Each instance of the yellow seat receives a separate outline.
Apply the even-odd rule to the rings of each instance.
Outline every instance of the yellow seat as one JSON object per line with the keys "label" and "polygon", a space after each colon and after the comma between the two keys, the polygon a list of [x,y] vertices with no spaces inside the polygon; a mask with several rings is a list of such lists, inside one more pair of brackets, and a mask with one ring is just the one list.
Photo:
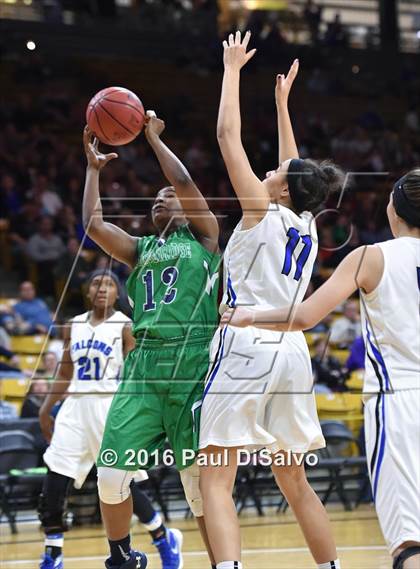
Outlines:
{"label": "yellow seat", "polygon": [[339,363],[345,364],[349,356],[349,350],[345,349],[333,349],[330,351],[330,355],[336,358],[341,362]]}
{"label": "yellow seat", "polygon": [[363,418],[362,397],[360,393],[332,393],[330,394],[316,394],[316,398],[318,414],[321,420],[337,420],[345,422],[354,435],[357,437],[363,422]]}
{"label": "yellow seat", "polygon": [[1,380],[2,384],[1,388],[2,392],[2,397],[7,400],[17,398],[23,398],[25,397],[30,385],[30,378],[4,378]]}
{"label": "yellow seat", "polygon": [[31,355],[23,354],[19,356],[18,355],[19,365],[22,370],[28,370],[33,371],[40,367],[41,367],[41,363],[40,356],[38,355]]}
{"label": "yellow seat", "polygon": [[322,333],[314,333],[306,332],[305,334],[305,338],[310,349],[311,348],[312,348],[316,340],[320,339],[321,338],[326,338],[326,334]]}
{"label": "yellow seat", "polygon": [[13,404],[14,407],[16,408],[17,414],[20,417],[22,406],[23,406],[24,398],[6,398],[7,402]]}
{"label": "yellow seat", "polygon": [[0,298],[0,306],[2,305],[7,307],[8,308],[12,308],[18,301],[19,300],[15,298],[1,297]]}
{"label": "yellow seat", "polygon": [[42,352],[46,351],[48,343],[48,336],[44,335],[33,335],[29,336],[13,336],[11,339],[11,347],[12,351],[22,354],[39,354]]}
{"label": "yellow seat", "polygon": [[364,370],[356,370],[351,373],[350,377],[346,382],[346,386],[352,391],[358,392],[362,392],[363,388],[364,378]]}

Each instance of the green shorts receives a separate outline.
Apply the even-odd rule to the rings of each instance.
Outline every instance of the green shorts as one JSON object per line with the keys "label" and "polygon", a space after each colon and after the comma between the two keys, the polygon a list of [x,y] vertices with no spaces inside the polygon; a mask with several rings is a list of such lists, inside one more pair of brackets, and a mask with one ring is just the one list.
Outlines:
{"label": "green shorts", "polygon": [[[124,364],[123,379],[114,397],[108,414],[100,452],[97,461],[97,466],[108,466],[125,470],[147,469],[157,465],[163,461],[166,465],[176,464],[179,471],[191,465],[198,450],[199,438],[199,420],[204,383],[209,364],[209,349],[210,339],[200,338],[187,343],[171,341],[153,340],[142,340],[141,345],[128,354]],[[172,449],[163,451],[167,438]]]}

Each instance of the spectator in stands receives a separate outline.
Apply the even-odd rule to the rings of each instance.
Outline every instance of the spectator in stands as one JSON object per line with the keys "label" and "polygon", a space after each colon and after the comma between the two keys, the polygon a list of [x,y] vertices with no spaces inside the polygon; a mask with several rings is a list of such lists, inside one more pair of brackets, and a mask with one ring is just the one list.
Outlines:
{"label": "spectator in stands", "polygon": [[52,351],[48,351],[43,354],[42,359],[42,377],[47,380],[51,380],[55,379],[55,377],[59,361],[56,353]]}
{"label": "spectator in stands", "polygon": [[307,0],[303,12],[303,17],[307,24],[309,29],[312,44],[318,43],[319,39],[319,33],[320,25],[322,17],[322,6],[318,5],[312,0]]}
{"label": "spectator in stands", "polygon": [[37,201],[42,205],[43,214],[50,216],[55,216],[60,210],[63,204],[61,199],[58,194],[50,189],[50,183],[48,177],[44,174],[38,174],[35,184],[28,194],[29,199],[33,201]]}
{"label": "spectator in stands", "polygon": [[21,411],[21,418],[38,418],[39,411],[48,392],[48,381],[41,377],[35,377],[32,381],[28,392],[23,403]]}
{"label": "spectator in stands", "polygon": [[343,316],[336,319],[331,326],[330,339],[331,342],[343,347],[348,347],[357,337],[361,335],[361,331],[360,316],[357,302],[353,300],[349,300],[345,302],[343,309]]}
{"label": "spectator in stands", "polygon": [[19,365],[19,361],[17,357],[13,352],[6,348],[0,345],[0,356],[6,359],[8,361],[0,361],[0,374],[3,372],[7,372],[8,374],[11,372],[17,372],[20,376],[21,372]]}
{"label": "spectator in stands", "polygon": [[346,366],[349,372],[361,369],[365,369],[365,347],[363,337],[359,335],[350,346],[350,354],[346,362]]}
{"label": "spectator in stands", "polygon": [[71,238],[76,236],[77,230],[77,218],[74,209],[71,205],[64,205],[60,212],[56,218],[57,222],[57,232],[60,236],[64,242]]}
{"label": "spectator in stands", "polygon": [[16,326],[16,320],[11,306],[4,304],[0,304],[0,346],[9,349],[11,344],[9,334],[13,334]]}
{"label": "spectator in stands", "polygon": [[18,212],[21,206],[21,196],[16,186],[16,181],[13,175],[7,173],[2,176],[0,182],[0,211],[2,212],[1,216],[11,217]]}
{"label": "spectator in stands", "polygon": [[53,219],[47,216],[41,218],[38,230],[29,240],[27,244],[27,256],[36,264],[38,275],[38,285],[41,294],[54,296],[54,281],[51,277],[55,265],[58,260],[65,252],[65,247],[60,237],[53,232]]}
{"label": "spectator in stands", "polygon": [[18,414],[15,406],[12,404],[3,400],[2,392],[3,392],[3,381],[0,377],[0,421],[18,419]]}
{"label": "spectator in stands", "polygon": [[41,213],[41,207],[35,202],[25,202],[17,214],[11,217],[11,224],[9,236],[12,246],[12,250],[14,266],[22,280],[27,278],[26,246],[29,238],[36,233]]}
{"label": "spectator in stands", "polygon": [[316,385],[321,385],[326,387],[331,391],[346,391],[345,381],[348,377],[348,372],[341,364],[339,360],[329,354],[329,348],[327,339],[320,338],[314,342],[315,354],[311,359],[315,384],[315,391],[319,391]]}
{"label": "spectator in stands", "polygon": [[327,30],[325,36],[325,43],[330,46],[334,47],[339,46],[344,46],[348,43],[348,39],[346,30],[341,21],[340,13],[336,13],[333,21],[328,24]]}
{"label": "spectator in stands", "polygon": [[65,253],[61,256],[54,268],[54,275],[57,280],[67,283],[67,289],[66,294],[77,295],[81,302],[81,284],[85,281],[88,274],[92,269],[91,263],[85,258],[87,253],[82,250],[80,252],[80,244],[77,238],[72,237],[68,241]]}
{"label": "spectator in stands", "polygon": [[50,311],[48,307],[44,301],[36,297],[36,292],[33,283],[29,281],[24,281],[20,286],[19,290],[20,294],[20,301],[14,305],[13,309],[15,313],[22,321],[22,333],[30,335],[39,333],[46,334],[52,325],[52,319]]}

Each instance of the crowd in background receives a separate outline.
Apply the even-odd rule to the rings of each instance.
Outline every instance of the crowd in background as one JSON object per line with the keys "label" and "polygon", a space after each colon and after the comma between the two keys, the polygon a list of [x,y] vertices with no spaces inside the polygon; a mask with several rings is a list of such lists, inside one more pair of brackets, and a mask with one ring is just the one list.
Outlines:
{"label": "crowd in background", "polygon": [[[14,370],[16,363],[7,340],[8,335],[41,333],[48,330],[63,287],[67,282],[65,311],[58,315],[59,320],[84,308],[82,285],[91,270],[108,265],[109,260],[84,233],[81,215],[85,165],[82,143],[83,118],[87,95],[54,77],[54,69],[35,59],[32,66],[21,61],[18,73],[21,88],[0,108],[0,218],[8,223],[7,237],[12,269],[21,283],[16,295],[20,300],[12,307],[0,306],[0,348],[5,359],[2,365]],[[356,76],[345,79],[330,73],[324,66],[312,62],[302,70],[300,91],[304,101],[321,96],[330,101],[325,112],[301,103],[298,112],[293,113],[293,121],[301,158],[330,158],[350,174],[344,195],[331,197],[327,206],[337,211],[323,214],[318,219],[320,247],[310,291],[320,285],[328,273],[355,247],[391,238],[385,212],[393,178],[420,163],[419,75],[414,68],[404,66],[398,71],[405,82],[391,85],[378,76],[376,82],[367,82]],[[168,124],[163,139],[183,161],[220,220],[222,250],[239,218],[239,210],[217,147],[213,128],[209,129],[205,110],[199,108],[187,95],[182,102],[177,96],[164,98],[163,117]],[[154,232],[149,212],[156,192],[164,183],[158,164],[144,137],[140,136],[134,143],[118,149],[119,159],[109,163],[101,174],[101,192],[105,217],[135,236]],[[319,383],[329,389],[344,390],[347,373],[361,365],[360,324],[356,304],[350,303],[343,308],[342,321],[323,322],[318,331],[330,332],[333,343],[351,350],[346,367],[337,364],[322,341],[315,346],[314,371]],[[277,164],[277,137],[273,101],[258,95],[258,103],[244,119],[244,139],[254,170],[261,176]],[[387,93],[397,98],[403,93],[406,102],[397,118],[380,113],[375,104],[382,90],[389,87]],[[340,108],[340,99],[354,96],[361,110],[356,119],[349,120]],[[128,275],[126,266],[113,262],[112,268],[124,280]],[[32,88],[37,81],[41,86],[38,96],[32,97],[26,92],[25,83]],[[191,112],[197,114],[196,122],[190,125]],[[307,2],[308,18],[311,9],[313,3]]]}

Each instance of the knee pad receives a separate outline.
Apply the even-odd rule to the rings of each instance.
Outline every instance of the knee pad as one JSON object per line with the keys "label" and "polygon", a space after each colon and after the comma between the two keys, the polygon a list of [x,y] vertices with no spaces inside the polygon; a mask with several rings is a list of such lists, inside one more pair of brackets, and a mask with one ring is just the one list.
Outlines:
{"label": "knee pad", "polygon": [[67,499],[72,479],[66,476],[53,472],[49,471],[44,482],[43,489],[38,502],[38,516],[44,531],[47,534],[67,532],[71,525],[73,515],[67,511]]}
{"label": "knee pad", "polygon": [[405,549],[395,558],[394,557],[393,565],[393,569],[403,569],[404,565],[404,562],[412,556],[420,554],[420,546],[412,546]]}
{"label": "knee pad", "polygon": [[118,504],[124,502],[130,495],[130,484],[134,476],[134,472],[122,470],[110,467],[98,467],[98,492],[100,500],[106,504]]}
{"label": "knee pad", "polygon": [[199,486],[199,466],[195,463],[189,467],[180,471],[180,475],[186,498],[192,512],[195,517],[203,517],[203,504],[201,492]]}

